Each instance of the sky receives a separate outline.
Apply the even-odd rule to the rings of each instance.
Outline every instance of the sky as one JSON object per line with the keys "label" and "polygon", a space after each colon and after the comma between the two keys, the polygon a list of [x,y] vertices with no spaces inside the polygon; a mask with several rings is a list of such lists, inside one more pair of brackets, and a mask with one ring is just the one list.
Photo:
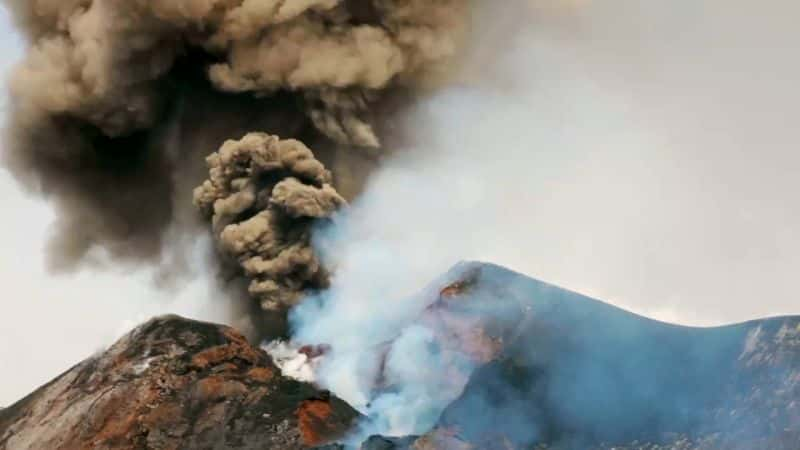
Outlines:
{"label": "sky", "polygon": [[[796,25],[800,5],[788,0],[772,0],[768,3],[737,0],[610,0],[576,3],[573,11],[543,9],[535,22],[523,76],[512,81],[529,83],[536,101],[528,106],[531,133],[514,137],[517,142],[536,144],[541,154],[536,172],[521,167],[508,173],[509,187],[501,197],[489,196],[491,214],[505,215],[503,231],[496,236],[498,251],[474,255],[655,318],[692,325],[715,325],[780,314],[800,314],[795,285],[800,261],[800,209],[796,205],[796,193],[800,191],[800,161],[796,123],[800,106],[800,65],[794,56],[800,32]],[[167,293],[152,286],[152,269],[129,267],[54,275],[45,271],[43,251],[53,217],[47,202],[24,193],[7,172],[0,168],[0,199],[6,210],[0,223],[0,281],[6,288],[0,300],[0,359],[7,368],[0,386],[0,406],[10,404],[153,315],[171,312],[219,322],[230,321],[221,295],[203,277],[208,241],[198,240],[196,278]],[[0,68],[6,73],[23,51],[4,11],[0,15]],[[497,165],[507,170],[502,153],[486,163],[487,172]]]}

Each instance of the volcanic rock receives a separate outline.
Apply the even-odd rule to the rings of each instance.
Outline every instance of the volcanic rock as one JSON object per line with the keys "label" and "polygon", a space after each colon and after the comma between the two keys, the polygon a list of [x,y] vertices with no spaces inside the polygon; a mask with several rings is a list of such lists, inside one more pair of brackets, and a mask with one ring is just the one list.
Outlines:
{"label": "volcanic rock", "polygon": [[[422,436],[392,437],[372,436],[359,446],[361,450],[531,450],[800,450],[800,317],[781,317],[713,328],[682,327],[655,321],[495,266],[465,262],[423,292],[430,304],[412,324],[430,330],[431,341],[426,344],[443,369],[425,382],[455,386],[432,430]],[[283,377],[268,355],[228,327],[164,316],[142,325],[104,352],[81,363],[26,398],[0,412],[0,449],[289,449],[316,448],[334,450],[350,448],[335,442],[362,428],[358,413],[338,398],[311,385]],[[376,395],[398,389],[398,377],[381,373],[375,384]],[[302,348],[305,356],[323,358],[332,348],[324,345]],[[401,350],[388,341],[379,359]]]}
{"label": "volcanic rock", "polygon": [[242,335],[228,327],[168,316],[154,319],[139,327],[121,339],[106,351],[82,362],[22,400],[0,412],[0,450],[47,449],[301,449],[320,445],[341,437],[350,427],[359,414],[342,401],[307,384],[283,377],[266,353],[248,343]]}
{"label": "volcanic rock", "polygon": [[404,449],[591,449],[652,450],[800,449],[800,317],[783,317],[712,328],[681,327],[652,320],[492,265],[465,263],[454,268],[431,292],[439,292],[417,323],[431,328],[443,359],[455,351],[475,362],[471,370],[442,371],[441,376],[454,383],[466,380],[462,393],[442,412],[437,428]]}

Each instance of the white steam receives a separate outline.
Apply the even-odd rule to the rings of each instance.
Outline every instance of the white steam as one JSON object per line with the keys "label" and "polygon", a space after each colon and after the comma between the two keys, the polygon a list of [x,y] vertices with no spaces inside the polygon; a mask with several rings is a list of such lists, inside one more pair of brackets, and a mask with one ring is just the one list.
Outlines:
{"label": "white steam", "polygon": [[[370,397],[377,349],[417,316],[424,304],[413,292],[461,259],[495,262],[654,317],[691,324],[715,324],[781,313],[799,313],[793,281],[800,261],[800,240],[793,231],[800,220],[792,195],[800,189],[798,140],[791,117],[797,117],[800,65],[783,50],[800,37],[795,21],[800,5],[782,0],[767,6],[744,1],[608,2],[559,2],[544,0],[515,5],[531,8],[520,24],[507,17],[481,15],[475,38],[488,34],[469,61],[464,83],[431,97],[410,113],[405,124],[416,141],[375,175],[345,218],[317,235],[319,252],[335,274],[330,291],[301,305],[294,313],[295,339],[305,343],[333,343],[335,349],[316,376],[320,383],[375,417],[379,431],[397,434],[426,432],[444,399],[411,390],[419,373],[436,367],[426,363],[424,332],[401,353],[410,359],[388,369],[409,383],[393,396]],[[487,48],[495,44],[502,29],[502,48]]]}
{"label": "white steam", "polygon": [[291,343],[278,340],[269,343],[262,348],[272,357],[274,363],[275,363],[284,375],[303,382],[314,382],[315,378],[313,361],[308,356],[300,351],[300,347]]}

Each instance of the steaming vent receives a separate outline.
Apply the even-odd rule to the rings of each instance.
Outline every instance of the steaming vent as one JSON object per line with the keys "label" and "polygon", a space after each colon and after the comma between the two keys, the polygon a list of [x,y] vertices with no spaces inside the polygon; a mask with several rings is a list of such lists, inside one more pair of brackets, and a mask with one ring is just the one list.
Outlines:
{"label": "steaming vent", "polygon": [[326,346],[299,346],[289,342],[277,340],[267,344],[262,347],[272,358],[276,365],[281,371],[283,375],[294,379],[300,381],[311,383],[316,382],[315,371],[324,358],[325,354],[330,351],[330,347]]}
{"label": "steaming vent", "polygon": [[[321,388],[353,393],[345,399],[368,418],[362,432],[380,431],[395,435],[409,434],[441,413],[441,408],[458,396],[475,368],[498,359],[504,352],[504,337],[488,323],[482,307],[475,308],[473,302],[484,294],[477,291],[481,274],[480,266],[455,269],[457,275],[451,277],[437,288],[419,294],[420,298],[406,301],[425,303],[418,315],[390,338],[353,347],[340,348],[335,344],[308,345],[296,342],[274,341],[264,346],[285,376],[314,383]],[[416,403],[411,407],[421,418],[413,418],[414,422],[406,423],[409,417],[402,411],[409,407],[408,402]],[[348,372],[355,366],[357,373]],[[351,391],[354,383],[358,390]]]}

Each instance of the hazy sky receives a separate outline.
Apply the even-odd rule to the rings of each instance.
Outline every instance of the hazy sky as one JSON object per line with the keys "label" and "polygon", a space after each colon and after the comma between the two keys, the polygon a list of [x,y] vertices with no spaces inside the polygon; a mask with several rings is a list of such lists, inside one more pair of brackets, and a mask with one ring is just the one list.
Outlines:
{"label": "hazy sky", "polygon": [[[500,209],[508,202],[507,236],[497,235],[498,243],[513,235],[518,252],[486,254],[485,258],[654,317],[691,324],[718,324],[783,313],[800,313],[795,286],[800,265],[800,210],[795,203],[800,187],[800,137],[797,132],[800,68],[796,56],[800,33],[796,24],[800,9],[796,1],[692,0],[608,0],[581,3],[570,13],[544,12],[537,22],[525,73],[542,106],[529,119],[547,121],[546,133],[530,137],[541,153],[559,152],[544,181],[526,184],[523,178],[536,176],[522,171],[509,175],[509,183],[519,189],[495,200]],[[0,224],[0,280],[6,288],[0,299],[0,359],[6,367],[0,388],[0,405],[9,404],[114,339],[122,332],[155,313],[172,312],[221,321],[228,320],[217,294],[199,279],[178,292],[163,293],[151,288],[149,269],[120,268],[114,272],[84,272],[56,277],[44,271],[42,250],[52,217],[45,201],[28,198],[0,168],[0,199],[6,211]],[[4,73],[22,51],[4,13],[0,17],[0,48]]]}

